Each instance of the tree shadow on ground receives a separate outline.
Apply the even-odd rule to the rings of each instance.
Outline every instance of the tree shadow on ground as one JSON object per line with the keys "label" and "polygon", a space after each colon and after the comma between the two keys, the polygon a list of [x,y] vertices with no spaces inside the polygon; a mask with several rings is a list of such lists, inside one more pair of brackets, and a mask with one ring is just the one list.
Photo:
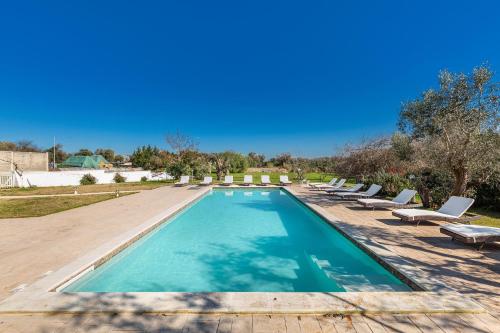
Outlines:
{"label": "tree shadow on ground", "polygon": [[[60,332],[101,332],[122,331],[145,332],[215,332],[219,323],[219,317],[202,315],[220,307],[220,299],[209,294],[198,293],[184,294],[174,297],[178,306],[189,309],[196,309],[200,314],[177,314],[155,313],[154,305],[148,306],[143,302],[139,302],[136,296],[132,293],[64,293],[60,296],[70,300],[55,310],[56,314],[43,317],[45,324],[38,331],[45,333]],[[155,302],[161,302],[162,297],[160,294]],[[79,313],[68,315],[70,311],[76,311]]]}

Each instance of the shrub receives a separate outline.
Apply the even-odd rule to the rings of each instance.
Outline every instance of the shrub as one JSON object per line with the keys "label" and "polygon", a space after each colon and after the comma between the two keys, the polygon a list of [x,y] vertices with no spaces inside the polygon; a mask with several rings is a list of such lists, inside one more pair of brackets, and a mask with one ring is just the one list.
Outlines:
{"label": "shrub", "polygon": [[486,181],[472,181],[473,185],[470,190],[476,199],[475,204],[476,207],[483,207],[495,211],[500,212],[500,172],[497,172],[491,177]]}
{"label": "shrub", "polygon": [[140,181],[143,182],[149,181],[147,180],[149,179],[145,176],[141,177]]}
{"label": "shrub", "polygon": [[90,185],[95,184],[97,183],[97,179],[91,174],[84,174],[80,181],[81,186],[82,185]]}
{"label": "shrub", "polygon": [[386,171],[379,171],[368,177],[368,183],[374,184],[378,184],[382,186],[381,194],[385,194],[391,196],[395,196],[401,191],[405,188],[412,188],[410,181],[405,177],[398,174],[385,172]]}
{"label": "shrub", "polygon": [[115,182],[116,183],[122,183],[126,181],[126,177],[122,176],[120,173],[116,173],[113,179]]}

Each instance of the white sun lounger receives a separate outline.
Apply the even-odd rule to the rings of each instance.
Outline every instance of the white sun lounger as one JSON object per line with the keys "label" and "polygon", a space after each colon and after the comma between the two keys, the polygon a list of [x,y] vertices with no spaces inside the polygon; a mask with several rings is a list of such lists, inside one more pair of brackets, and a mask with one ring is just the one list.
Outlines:
{"label": "white sun lounger", "polygon": [[324,190],[328,193],[333,193],[333,194],[341,192],[349,192],[351,193],[359,191],[364,185],[363,183],[358,183],[353,186],[348,188],[346,187],[338,189],[326,189]]}
{"label": "white sun lounger", "polygon": [[346,180],[347,179],[340,179],[336,184],[332,185],[325,185],[315,186],[314,188],[318,190],[333,191],[342,189],[342,186],[345,184]]}
{"label": "white sun lounger", "polygon": [[181,176],[180,180],[173,185],[177,186],[184,186],[189,184],[189,176]]}
{"label": "white sun lounger", "polygon": [[253,184],[253,176],[251,175],[246,175],[244,176],[243,185],[245,185],[247,186]]}
{"label": "white sun lounger", "polygon": [[431,211],[420,209],[399,209],[392,212],[392,215],[398,217],[404,221],[410,221],[417,222],[417,226],[422,221],[429,221],[433,220],[437,221],[460,222],[460,218],[472,205],[475,199],[463,197],[453,196],[452,195],[438,211]]}
{"label": "white sun lounger", "polygon": [[377,208],[384,208],[399,207],[407,205],[412,199],[416,195],[417,191],[408,189],[405,189],[399,193],[394,199],[390,200],[367,198],[358,199],[357,202],[365,207],[374,209]]}
{"label": "white sun lounger", "polygon": [[337,192],[333,193],[333,195],[341,199],[346,199],[344,200],[363,198],[369,198],[375,195],[381,190],[382,186],[376,184],[372,184],[368,189],[367,191],[363,192]]}
{"label": "white sun lounger", "polygon": [[205,176],[202,182],[200,182],[200,185],[208,185],[212,184],[212,177],[210,176]]}
{"label": "white sun lounger", "polygon": [[489,242],[495,242],[500,241],[500,228],[475,225],[453,224],[446,224],[440,227],[440,232],[442,233],[451,236],[453,240],[457,240],[467,244],[481,244],[478,250],[481,250],[484,245]]}
{"label": "white sun lounger", "polygon": [[271,184],[270,178],[269,175],[262,175],[261,178],[261,185],[267,185]]}
{"label": "white sun lounger", "polygon": [[309,186],[314,188],[324,186],[334,186],[338,178],[332,178],[329,183],[324,183],[318,182],[308,183]]}
{"label": "white sun lounger", "polygon": [[287,175],[280,175],[279,180],[280,180],[280,184],[284,186],[291,185],[292,183],[289,179]]}
{"label": "white sun lounger", "polygon": [[233,184],[233,176],[225,176],[224,180],[223,185],[228,186]]}

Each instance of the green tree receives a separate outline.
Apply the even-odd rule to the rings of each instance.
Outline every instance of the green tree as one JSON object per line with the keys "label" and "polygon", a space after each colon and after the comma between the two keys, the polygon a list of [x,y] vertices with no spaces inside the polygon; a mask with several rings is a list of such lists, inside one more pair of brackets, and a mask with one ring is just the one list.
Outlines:
{"label": "green tree", "polygon": [[81,149],[73,155],[80,156],[92,156],[93,154],[94,153],[90,150],[85,148],[83,148]]}
{"label": "green tree", "polygon": [[54,149],[55,151],[55,160],[56,164],[61,163],[66,160],[69,156],[70,155],[63,150],[63,145],[61,144],[56,144],[56,145],[45,150],[48,153],[49,161],[52,162],[54,161]]}
{"label": "green tree", "polygon": [[95,155],[102,155],[108,162],[113,163],[115,160],[115,154],[114,150],[110,149],[104,149],[100,148],[95,150]]}
{"label": "green tree", "polygon": [[246,158],[241,154],[236,152],[230,151],[226,151],[222,153],[224,156],[226,160],[229,165],[229,172],[234,173],[240,173],[245,171],[248,167],[248,162]]}
{"label": "green tree", "polygon": [[135,167],[140,167],[146,170],[153,170],[155,171],[163,169],[167,166],[167,159],[170,153],[159,150],[161,149],[149,145],[147,146],[143,146],[136,149],[131,156],[130,160]]}
{"label": "green tree", "polygon": [[282,153],[271,159],[272,164],[276,167],[279,167],[288,168],[292,161],[292,157],[291,154],[287,153]]}
{"label": "green tree", "polygon": [[324,178],[326,174],[331,174],[335,172],[335,159],[330,157],[321,157],[308,161],[308,163],[309,167],[316,171],[320,173],[320,177],[321,181],[324,181]]}
{"label": "green tree", "polygon": [[115,155],[114,160],[115,163],[123,163],[125,160],[124,156],[122,155]]}
{"label": "green tree", "polygon": [[229,171],[230,165],[229,160],[227,155],[223,153],[214,153],[210,155],[210,159],[215,170],[217,178],[217,180],[222,180],[222,176],[223,178]]}
{"label": "green tree", "polygon": [[265,165],[265,156],[254,152],[250,152],[247,156],[248,166],[254,168],[264,167]]}
{"label": "green tree", "polygon": [[413,139],[423,142],[426,149],[425,157],[431,166],[437,168],[443,168],[453,174],[454,180],[452,195],[463,195],[466,190],[470,179],[472,175],[479,172],[486,177],[498,169],[498,156],[500,156],[500,143],[498,130],[499,122],[499,84],[493,81],[493,73],[486,67],[479,67],[474,69],[472,74],[454,73],[443,71],[439,74],[439,88],[435,90],[431,89],[424,92],[421,97],[404,104],[401,109],[399,125],[401,130],[411,135]]}

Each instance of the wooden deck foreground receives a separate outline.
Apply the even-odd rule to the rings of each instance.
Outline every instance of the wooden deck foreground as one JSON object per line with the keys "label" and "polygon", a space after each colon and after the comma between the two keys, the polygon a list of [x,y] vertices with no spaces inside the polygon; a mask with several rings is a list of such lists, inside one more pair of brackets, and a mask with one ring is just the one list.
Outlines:
{"label": "wooden deck foreground", "polygon": [[[302,199],[319,205],[338,217],[343,225],[354,232],[365,235],[412,263],[417,267],[457,291],[475,300],[487,309],[489,313],[473,314],[429,314],[349,316],[329,315],[239,315],[164,315],[160,314],[68,315],[0,315],[0,332],[214,332],[355,332],[359,333],[370,332],[500,332],[500,249],[494,245],[487,246],[480,253],[470,246],[452,242],[449,237],[439,233],[439,225],[430,223],[421,223],[419,227],[409,223],[404,223],[392,217],[389,210],[370,211],[351,203],[334,201],[322,194],[295,187]],[[109,218],[109,210],[114,212],[113,219],[122,223],[107,224],[106,237],[122,232],[124,226],[133,227],[133,219],[128,217],[133,210],[124,210],[121,216],[119,211],[137,199],[137,204],[164,207],[162,198],[168,198],[167,202],[177,194],[188,195],[187,189],[164,188],[148,192],[94,205],[92,218],[87,221],[84,214],[92,207],[83,207],[72,211],[80,220],[67,220],[68,212],[43,219],[21,219],[10,222],[13,228],[9,234],[9,243],[0,243],[0,266],[5,268],[9,264],[20,263],[9,271],[8,279],[11,286],[33,281],[48,269],[56,269],[66,262],[81,254],[73,248],[63,258],[54,256],[54,249],[57,245],[66,246],[68,237],[74,237],[78,233],[80,250],[84,253],[97,242],[93,234],[96,227],[96,220]],[[49,234],[52,229],[39,227],[41,222],[54,223],[65,231],[64,235]],[[32,222],[38,224],[36,231],[39,241],[34,242],[28,232],[24,233],[20,229],[33,230]],[[75,234],[68,227],[78,225]],[[24,257],[16,250],[18,246],[25,253]],[[0,230],[8,231],[8,226],[2,225]],[[36,256],[28,256],[30,252],[36,252]],[[35,262],[40,258],[45,258],[44,262]],[[43,241],[50,241],[50,247]]]}

